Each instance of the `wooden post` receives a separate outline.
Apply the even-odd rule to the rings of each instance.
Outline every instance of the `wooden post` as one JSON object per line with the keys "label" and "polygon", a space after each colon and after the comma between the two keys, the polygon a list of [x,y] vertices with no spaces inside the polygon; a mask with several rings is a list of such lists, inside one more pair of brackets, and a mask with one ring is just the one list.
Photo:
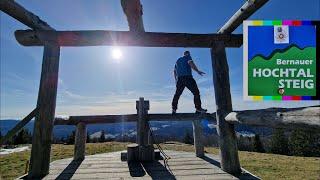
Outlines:
{"label": "wooden post", "polygon": [[140,96],[139,101],[136,101],[136,107],[138,116],[137,127],[137,143],[139,146],[143,146],[148,145],[149,133],[149,127],[146,121],[147,121],[146,117],[149,109],[149,101],[144,101],[144,98]]}
{"label": "wooden post", "polygon": [[153,140],[151,136],[150,127],[148,122],[147,127],[147,138],[146,136],[147,140],[147,144],[149,145],[153,145]]}
{"label": "wooden post", "polygon": [[195,152],[197,157],[203,157],[204,155],[204,147],[202,141],[202,135],[203,133],[200,121],[199,120],[195,120],[192,122],[193,126],[193,132],[194,142]]}
{"label": "wooden post", "polygon": [[78,123],[77,125],[75,138],[74,153],[74,160],[80,160],[78,161],[84,160],[85,156],[85,152],[86,136],[87,136],[86,129],[86,124],[82,123]]}
{"label": "wooden post", "polygon": [[150,146],[149,143],[149,127],[147,121],[147,115],[149,108],[149,101],[144,101],[144,98],[140,96],[139,101],[136,102],[136,105],[138,113],[137,132],[137,143],[139,147],[139,161],[153,161],[154,159],[154,149],[152,143]]}
{"label": "wooden post", "polygon": [[35,116],[35,120],[33,136],[30,163],[30,168],[28,177],[33,178],[40,178],[44,176],[49,173],[50,155],[52,139],[52,133],[55,113],[56,101],[58,78],[60,47],[56,44],[47,42],[44,47],[44,51],[40,84],[38,96],[37,106],[39,109],[39,113]]}
{"label": "wooden post", "polygon": [[228,173],[233,174],[237,174],[241,172],[238,154],[237,141],[234,129],[234,125],[227,123],[225,120],[226,115],[232,111],[232,104],[230,91],[229,70],[226,56],[225,47],[223,42],[216,42],[213,46],[211,50],[212,61],[213,75],[213,80],[215,92],[216,109],[217,115],[216,115],[219,139],[220,150],[221,168]]}

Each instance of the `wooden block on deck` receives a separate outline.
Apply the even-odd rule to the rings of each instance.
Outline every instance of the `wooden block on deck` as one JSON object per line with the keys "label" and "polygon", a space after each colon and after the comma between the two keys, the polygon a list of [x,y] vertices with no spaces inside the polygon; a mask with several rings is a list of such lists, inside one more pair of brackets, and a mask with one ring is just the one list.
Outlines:
{"label": "wooden block on deck", "polygon": [[155,160],[162,160],[163,158],[161,155],[160,151],[158,149],[154,151],[154,154]]}
{"label": "wooden block on deck", "polygon": [[[155,160],[163,160],[163,156],[162,158],[161,154],[159,150],[155,150],[154,152],[154,156]],[[127,161],[127,153],[128,152],[125,151],[121,152],[121,161]]]}
{"label": "wooden block on deck", "polygon": [[139,158],[139,148],[138,144],[134,144],[136,143],[127,145],[127,161],[137,161]]}
{"label": "wooden block on deck", "polygon": [[139,146],[139,161],[154,161],[155,159],[154,149],[153,145],[147,145],[145,146]]}

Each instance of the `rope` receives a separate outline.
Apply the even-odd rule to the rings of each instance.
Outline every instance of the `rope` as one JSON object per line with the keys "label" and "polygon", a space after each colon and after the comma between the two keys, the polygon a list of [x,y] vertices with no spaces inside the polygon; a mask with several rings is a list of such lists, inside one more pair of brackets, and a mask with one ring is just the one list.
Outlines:
{"label": "rope", "polygon": [[150,125],[149,121],[147,121],[149,128],[150,133],[153,143],[156,144],[156,145],[160,152],[164,157],[164,163],[165,167],[166,167],[168,160],[172,158],[166,154],[160,145],[155,139],[155,137],[152,129]]}

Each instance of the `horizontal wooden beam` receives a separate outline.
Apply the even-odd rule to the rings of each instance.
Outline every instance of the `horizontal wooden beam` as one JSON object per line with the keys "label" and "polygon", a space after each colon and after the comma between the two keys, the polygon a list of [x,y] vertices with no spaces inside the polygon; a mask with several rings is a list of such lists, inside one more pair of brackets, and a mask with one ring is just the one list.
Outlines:
{"label": "horizontal wooden beam", "polygon": [[13,0],[1,0],[0,3],[0,10],[17,20],[29,27],[36,30],[55,30],[46,23],[37,16],[31,12],[27,10],[23,7]]}
{"label": "horizontal wooden beam", "polygon": [[275,108],[256,110],[248,110],[236,112],[232,112],[227,115],[225,119],[230,123],[235,124],[243,124],[255,126],[262,126],[276,128],[283,128],[290,129],[305,128],[311,130],[311,129],[315,130],[320,131],[320,106],[312,106],[314,107],[290,108]]}
{"label": "horizontal wooden beam", "polygon": [[15,31],[15,37],[20,44],[26,46],[43,46],[44,42],[53,42],[57,43],[61,46],[103,46],[101,45],[110,46],[133,46],[156,47],[192,47],[207,48],[211,47],[215,41],[223,41],[227,47],[238,47],[242,45],[242,34],[233,34],[229,35],[221,34],[199,34],[177,33],[142,32],[139,33],[127,31],[106,31],[102,30],[98,31],[43,31],[21,30]]}
{"label": "horizontal wooden beam", "polygon": [[20,131],[21,131],[23,127],[35,117],[39,110],[40,109],[36,108],[31,112],[17,124],[16,125],[16,126],[9,131],[8,131],[6,135],[0,139],[0,145],[6,142],[7,141],[16,134]]}
{"label": "horizontal wooden beam", "polygon": [[243,21],[250,17],[251,15],[259,9],[266,3],[269,1],[267,0],[247,0],[247,2],[232,16],[218,32],[219,33],[224,33],[228,34],[232,33],[235,29],[243,23]]}
{"label": "horizontal wooden beam", "polygon": [[126,115],[102,115],[84,116],[70,116],[68,119],[58,118],[55,119],[54,125],[75,125],[81,122],[81,123],[88,124],[95,124],[114,123],[129,122],[133,122],[137,121],[138,118],[136,114],[128,114]]}
{"label": "horizontal wooden beam", "polygon": [[202,119],[215,120],[215,114],[210,114],[208,113],[204,114],[186,113],[178,113],[174,115],[170,114],[148,114],[148,119],[151,121],[185,121],[200,120]]}
{"label": "horizontal wooden beam", "polygon": [[[75,125],[79,123],[92,124],[116,123],[129,122],[135,122],[139,119],[137,114],[128,114],[126,115],[105,115],[83,116],[70,116],[70,117],[66,119],[60,118],[56,118],[54,124],[57,125]],[[200,115],[193,113],[177,113],[176,115],[168,114],[148,114],[146,118],[150,121],[187,121],[205,119],[211,120],[215,120],[215,116],[211,114],[206,114]]]}

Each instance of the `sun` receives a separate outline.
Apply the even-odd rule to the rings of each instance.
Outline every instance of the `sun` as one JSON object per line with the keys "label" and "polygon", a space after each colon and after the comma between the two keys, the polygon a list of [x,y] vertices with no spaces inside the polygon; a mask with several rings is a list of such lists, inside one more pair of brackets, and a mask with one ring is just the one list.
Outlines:
{"label": "sun", "polygon": [[113,47],[115,48],[112,48],[111,53],[112,58],[116,60],[120,60],[123,56],[121,49],[117,47]]}

